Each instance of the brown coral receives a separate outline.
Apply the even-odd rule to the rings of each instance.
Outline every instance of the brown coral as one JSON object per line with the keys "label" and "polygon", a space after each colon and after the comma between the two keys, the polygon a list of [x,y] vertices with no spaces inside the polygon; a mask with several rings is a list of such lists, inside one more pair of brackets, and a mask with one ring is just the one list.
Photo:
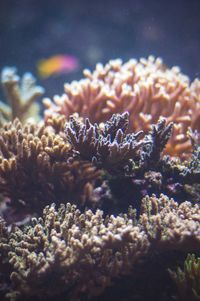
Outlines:
{"label": "brown coral", "polygon": [[37,212],[54,199],[55,202],[64,200],[67,196],[70,200],[72,197],[79,200],[80,204],[85,202],[88,198],[93,189],[93,185],[96,180],[100,178],[101,171],[87,161],[71,159],[69,153],[70,148],[69,144],[65,142],[64,134],[57,134],[52,127],[46,127],[43,125],[34,125],[28,122],[23,126],[17,119],[12,123],[7,123],[0,131],[0,193],[10,199],[12,206],[17,208],[24,207],[29,210],[31,209]]}
{"label": "brown coral", "polygon": [[170,199],[161,193],[160,198],[155,198],[155,196],[149,197],[144,198],[141,207],[141,216],[140,221],[142,229],[147,233],[148,239],[151,243],[152,248],[157,248],[157,250],[166,250],[164,249],[172,250],[176,249],[177,250],[181,249],[182,251],[197,250],[200,246],[200,208],[197,204],[193,206],[190,202],[185,202],[179,205],[172,199]]}
{"label": "brown coral", "polygon": [[[72,117],[66,127],[66,138],[64,131],[64,120],[62,116],[49,119],[47,125],[27,123],[23,126],[17,119],[12,123],[5,124],[0,131],[0,192],[2,196],[7,197],[12,208],[23,208],[29,211],[37,212],[41,211],[43,207],[53,201],[59,203],[67,198],[81,206],[89,205],[93,207],[98,207],[102,205],[104,209],[110,210],[114,203],[125,211],[128,204],[140,204],[141,199],[144,195],[148,194],[165,192],[171,196],[176,196],[176,200],[184,200],[189,199],[190,192],[186,193],[185,184],[189,190],[193,190],[192,195],[199,192],[194,185],[198,183],[199,172],[199,153],[198,148],[187,165],[177,164],[171,160],[163,160],[161,154],[171,133],[172,123],[166,126],[164,118],[158,124],[152,126],[150,133],[138,141],[140,133],[127,134],[128,120],[128,113],[113,115],[111,119],[101,126],[91,124],[87,118],[85,124]],[[125,191],[124,196],[120,198],[118,194],[122,195]],[[120,187],[120,193],[115,191]]]}
{"label": "brown coral", "polygon": [[104,122],[114,114],[126,111],[130,112],[130,118],[131,130],[135,132],[141,130],[147,132],[152,124],[156,124],[160,116],[167,118],[167,122],[174,121],[174,129],[173,134],[166,148],[166,153],[183,157],[187,157],[191,150],[191,143],[187,135],[188,128],[200,130],[200,100],[199,96],[200,84],[199,80],[197,79],[190,83],[188,77],[183,75],[178,67],[173,67],[169,69],[164,65],[161,59],[150,56],[149,59],[131,60],[123,64],[121,60],[115,60],[111,61],[104,66],[98,63],[93,73],[88,70],[83,71],[86,78],[79,81],[75,81],[64,86],[65,92],[61,97],[55,96],[53,102],[49,99],[45,99],[44,103],[46,107],[45,116],[46,119],[55,114],[64,115],[68,118],[75,112],[79,113],[83,117],[89,117],[91,121],[99,123]]}
{"label": "brown coral", "polygon": [[13,298],[21,295],[28,298],[29,296],[44,298],[50,295],[56,295],[64,291],[74,300],[82,295],[87,294],[87,297],[100,294],[115,278],[134,272],[134,265],[141,258],[171,250],[180,250],[185,251],[198,250],[200,246],[200,209],[198,205],[192,206],[188,201],[179,205],[162,194],[158,200],[155,196],[145,198],[142,203],[141,215],[137,222],[134,209],[130,209],[128,213],[117,216],[112,216],[103,217],[103,211],[97,210],[94,214],[90,209],[82,213],[75,206],[68,203],[65,208],[63,204],[57,211],[54,205],[46,207],[42,218],[32,220],[32,225],[22,229],[17,229],[10,235],[9,242],[0,245],[0,249],[7,250],[10,264],[13,270],[11,277],[13,285],[13,292],[9,295]]}

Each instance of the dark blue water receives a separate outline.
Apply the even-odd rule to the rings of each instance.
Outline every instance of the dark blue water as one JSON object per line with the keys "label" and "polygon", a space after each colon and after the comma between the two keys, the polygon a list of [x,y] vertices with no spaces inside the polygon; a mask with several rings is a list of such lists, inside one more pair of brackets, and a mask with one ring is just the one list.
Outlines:
{"label": "dark blue water", "polygon": [[36,74],[36,64],[39,59],[60,53],[74,55],[80,60],[80,67],[77,72],[52,78],[42,82],[46,88],[49,95],[62,92],[63,82],[81,78],[83,68],[94,68],[95,64],[100,61],[104,63],[111,59],[120,57],[124,60],[134,57],[138,58],[152,54],[156,56],[161,56],[169,66],[179,65],[184,73],[188,74],[192,78],[199,76],[200,72],[200,60],[199,56],[200,50],[200,0],[155,1],[151,0],[91,1],[87,0],[71,1],[62,0],[58,1],[42,0],[43,1],[26,0],[16,1],[9,0],[0,2],[0,69],[5,65],[16,65],[20,73],[30,71]]}

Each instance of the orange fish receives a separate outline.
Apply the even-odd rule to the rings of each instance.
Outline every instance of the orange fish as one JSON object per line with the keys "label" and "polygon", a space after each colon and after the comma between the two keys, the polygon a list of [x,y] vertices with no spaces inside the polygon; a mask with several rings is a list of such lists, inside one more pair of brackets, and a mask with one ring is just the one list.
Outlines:
{"label": "orange fish", "polygon": [[44,79],[49,77],[53,75],[57,75],[59,74],[72,72],[77,70],[79,66],[79,64],[77,58],[73,56],[69,55],[56,55],[49,58],[40,60],[37,64],[37,68],[39,76]]}

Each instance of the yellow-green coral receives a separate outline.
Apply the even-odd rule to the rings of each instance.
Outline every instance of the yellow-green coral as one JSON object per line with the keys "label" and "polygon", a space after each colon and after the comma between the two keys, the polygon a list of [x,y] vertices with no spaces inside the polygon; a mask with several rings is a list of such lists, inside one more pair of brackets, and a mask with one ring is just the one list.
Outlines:
{"label": "yellow-green coral", "polygon": [[171,276],[176,285],[177,291],[177,293],[176,300],[181,301],[199,301],[200,299],[200,257],[196,256],[193,254],[188,254],[188,255],[184,263],[183,269],[179,266],[176,271],[169,270]]}

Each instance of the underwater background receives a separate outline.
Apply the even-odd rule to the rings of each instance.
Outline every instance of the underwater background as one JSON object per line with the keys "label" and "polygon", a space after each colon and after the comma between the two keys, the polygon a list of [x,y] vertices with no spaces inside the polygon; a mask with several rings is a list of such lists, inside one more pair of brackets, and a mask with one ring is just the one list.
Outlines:
{"label": "underwater background", "polygon": [[37,62],[43,58],[47,58],[59,54],[73,55],[79,60],[79,68],[68,74],[61,74],[54,78],[49,78],[42,83],[48,92],[48,96],[52,96],[62,90],[63,82],[80,79],[84,68],[94,68],[97,62],[105,63],[111,59],[120,58],[125,61],[133,57],[135,58],[146,57],[150,55],[161,56],[168,66],[176,65],[180,66],[182,71],[193,79],[199,76],[200,68],[199,54],[200,50],[200,24],[199,20],[200,10],[200,0],[194,0],[170,0],[166,1],[138,0],[93,1],[89,0],[79,1],[69,1],[61,0],[57,1],[47,0],[40,1],[28,0],[9,0],[0,2],[0,64],[1,68],[6,65],[11,66],[16,65],[20,74],[28,70],[37,76]]}

